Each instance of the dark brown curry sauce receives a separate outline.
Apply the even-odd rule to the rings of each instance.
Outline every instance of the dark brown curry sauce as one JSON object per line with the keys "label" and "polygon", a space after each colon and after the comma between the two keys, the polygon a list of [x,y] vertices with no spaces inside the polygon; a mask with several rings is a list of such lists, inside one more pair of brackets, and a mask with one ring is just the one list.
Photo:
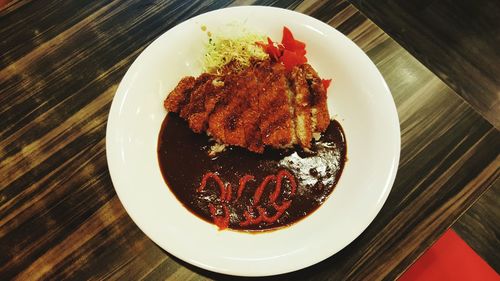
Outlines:
{"label": "dark brown curry sauce", "polygon": [[[312,152],[305,152],[301,149],[293,150],[284,150],[266,149],[265,154],[257,154],[242,148],[230,147],[213,158],[207,154],[214,143],[207,135],[193,133],[185,121],[173,113],[169,113],[163,122],[159,137],[158,148],[158,158],[162,174],[170,189],[184,206],[194,214],[212,224],[214,220],[208,207],[209,203],[217,207],[216,214],[222,216],[224,212],[220,204],[226,204],[229,214],[229,228],[239,230],[269,230],[295,223],[313,212],[326,200],[333,190],[342,172],[346,158],[346,142],[341,125],[336,121],[331,121],[329,127],[313,145]],[[243,226],[239,225],[246,219],[242,214],[246,211],[254,216],[258,215],[253,203],[255,191],[267,175],[275,175],[281,170],[287,170],[294,176],[297,186],[296,192],[291,196],[290,180],[284,180],[277,202],[291,201],[289,208],[273,223],[262,222],[258,224]],[[220,200],[220,190],[214,182],[209,180],[202,192],[197,191],[205,174],[211,172],[217,174],[224,184],[231,184],[232,199],[225,203]],[[271,217],[277,212],[269,202],[269,196],[274,190],[275,184],[272,180],[264,190],[259,205]],[[246,175],[253,175],[256,179],[248,182],[240,198],[236,199],[240,179]]]}

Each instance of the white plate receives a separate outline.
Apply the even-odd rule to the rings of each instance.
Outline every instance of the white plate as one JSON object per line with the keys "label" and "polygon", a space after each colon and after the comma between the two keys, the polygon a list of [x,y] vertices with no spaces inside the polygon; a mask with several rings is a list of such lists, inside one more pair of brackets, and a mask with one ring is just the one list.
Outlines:
{"label": "white plate", "polygon": [[[248,276],[262,276],[284,273],[307,267],[333,255],[350,243],[372,222],[386,200],[396,175],[400,149],[400,133],[397,112],[389,90],[379,71],[366,55],[350,40],[332,27],[309,16],[283,9],[256,6],[229,8],[206,13],[179,24],[158,38],[139,55],[122,80],[113,101],[108,120],[106,142],[108,165],[117,194],[128,213],[141,230],[165,250],[183,260],[199,267],[221,273]],[[201,31],[201,25],[205,25],[212,31],[235,21],[244,23],[249,29],[268,35],[276,41],[280,40],[283,26],[289,27],[297,39],[306,42],[309,61],[322,77],[334,79],[328,91],[328,104],[330,112],[342,125],[346,133],[348,161],[338,184],[329,199],[312,215],[288,228],[256,235],[230,231],[218,231],[216,227],[198,218],[185,209],[166,186],[159,169],[156,150],[159,130],[166,113],[163,107],[163,100],[183,76],[201,73],[199,58],[203,53],[203,44],[206,34]]]}

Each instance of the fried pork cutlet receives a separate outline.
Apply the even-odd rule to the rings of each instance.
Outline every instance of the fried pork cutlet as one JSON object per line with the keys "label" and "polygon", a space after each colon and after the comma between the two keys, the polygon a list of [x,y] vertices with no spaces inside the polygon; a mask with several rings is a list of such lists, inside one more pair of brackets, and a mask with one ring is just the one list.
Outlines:
{"label": "fried pork cutlet", "polygon": [[197,133],[206,132],[221,143],[244,147],[254,152],[263,153],[265,146],[277,148],[287,148],[299,145],[304,148],[310,148],[313,136],[326,130],[330,121],[326,99],[326,91],[316,71],[308,64],[304,64],[294,67],[291,71],[287,71],[281,63],[275,63],[270,60],[255,61],[244,70],[237,72],[227,71],[226,74],[219,75],[204,73],[197,78],[191,77],[183,78],[165,100],[164,105],[168,111],[179,113],[188,123],[191,129]]}

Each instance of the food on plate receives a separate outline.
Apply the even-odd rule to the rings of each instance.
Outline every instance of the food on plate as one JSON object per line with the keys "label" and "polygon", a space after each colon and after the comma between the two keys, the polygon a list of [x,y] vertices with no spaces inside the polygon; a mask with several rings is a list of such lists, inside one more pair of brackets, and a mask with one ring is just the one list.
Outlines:
{"label": "food on plate", "polygon": [[169,111],[162,125],[158,143],[158,156],[161,172],[170,189],[183,205],[195,215],[224,229],[251,231],[270,230],[293,224],[315,211],[330,195],[339,179],[346,160],[346,141],[341,125],[330,118],[327,105],[327,90],[332,80],[321,79],[315,69],[307,61],[305,43],[295,39],[291,31],[285,26],[281,43],[274,42],[269,38],[253,34],[246,34],[237,38],[210,37],[204,59],[204,73],[196,77],[188,76],[181,79],[164,101],[164,107]]}
{"label": "food on plate", "polygon": [[283,64],[268,59],[254,61],[247,67],[239,72],[216,75],[205,73],[196,78],[192,77],[184,77],[163,103],[169,112],[175,112],[188,121],[190,128],[196,133],[206,132],[221,143],[243,147],[258,153],[263,153],[265,145],[277,148],[290,148],[294,145],[299,145],[304,148],[310,148],[314,134],[323,132],[327,127],[330,121],[326,101],[326,91],[316,71],[308,64],[296,65],[288,72]]}
{"label": "food on plate", "polygon": [[[314,135],[318,135],[326,129],[330,121],[326,100],[326,85],[311,65],[305,63],[305,44],[294,39],[289,30],[285,28],[281,50],[268,38],[268,45],[260,44],[270,55],[265,59],[250,57],[247,65],[233,57],[227,64],[221,66],[213,73],[204,73],[196,78],[189,76],[183,78],[165,100],[164,105],[168,111],[177,113],[188,122],[191,129],[197,133],[206,132],[220,143],[244,147],[254,152],[262,153],[265,146],[280,148],[290,148],[296,145],[309,149]],[[239,49],[249,50],[251,48],[237,45]],[[212,53],[210,57],[216,57]],[[246,57],[242,55],[234,57]]]}
{"label": "food on plate", "polygon": [[220,74],[226,64],[232,61],[232,67],[238,70],[249,66],[251,61],[256,59],[261,60],[267,59],[268,55],[263,48],[255,43],[265,40],[265,37],[248,32],[242,32],[239,27],[240,33],[236,38],[229,38],[222,36],[213,35],[209,33],[210,37],[207,45],[206,46],[206,52],[203,61],[203,72]]}

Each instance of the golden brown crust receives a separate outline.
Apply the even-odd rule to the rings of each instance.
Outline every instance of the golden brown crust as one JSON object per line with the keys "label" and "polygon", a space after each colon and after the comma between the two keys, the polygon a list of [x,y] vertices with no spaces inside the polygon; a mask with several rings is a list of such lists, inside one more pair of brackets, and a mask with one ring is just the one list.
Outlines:
{"label": "golden brown crust", "polygon": [[262,136],[262,141],[264,145],[269,145],[275,147],[290,147],[292,144],[291,129],[293,116],[290,114],[289,101],[287,96],[288,84],[286,77],[285,68],[280,64],[275,64],[271,66],[266,65],[266,71],[258,75],[260,79],[261,93],[259,96],[259,106],[261,110],[260,115],[260,129]]}
{"label": "golden brown crust", "polygon": [[173,91],[169,94],[167,98],[164,102],[164,106],[168,111],[175,112],[179,112],[184,105],[188,102],[190,97],[191,91],[195,84],[195,78],[191,76],[182,78],[178,84]]}
{"label": "golden brown crust", "polygon": [[290,73],[289,77],[290,81],[290,87],[295,96],[294,104],[295,110],[294,118],[295,120],[295,131],[299,144],[303,147],[310,148],[313,135],[313,126],[311,109],[312,98],[304,72],[298,67],[294,67]]}
{"label": "golden brown crust", "polygon": [[321,79],[311,65],[307,64],[300,65],[300,67],[305,74],[306,78],[308,81],[309,87],[312,97],[312,111],[313,119],[315,119],[315,125],[314,132],[324,132],[330,123],[330,119],[327,106],[327,92],[324,87]]}
{"label": "golden brown crust", "polygon": [[306,148],[310,148],[314,132],[323,132],[329,124],[329,117],[326,102],[326,92],[317,74],[311,66],[307,64],[296,67],[288,73],[282,64],[266,60],[253,62],[251,66],[243,71],[237,72],[226,71],[224,75],[215,75],[204,73],[197,78],[189,77],[183,78],[163,103],[169,111],[177,112],[186,120],[193,131],[199,133],[205,131],[217,140],[226,144],[244,147],[254,152],[262,153],[265,146],[280,148],[291,147],[296,144]]}

